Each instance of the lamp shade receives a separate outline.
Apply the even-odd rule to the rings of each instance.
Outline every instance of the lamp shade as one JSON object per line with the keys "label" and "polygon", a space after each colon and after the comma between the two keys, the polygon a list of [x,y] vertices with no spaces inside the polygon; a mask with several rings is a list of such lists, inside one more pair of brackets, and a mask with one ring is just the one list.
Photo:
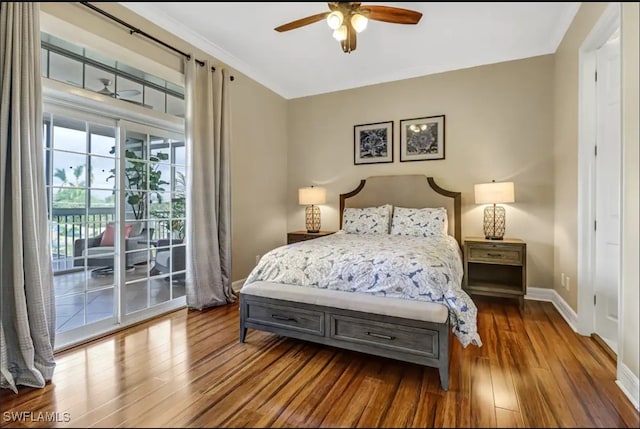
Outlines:
{"label": "lamp shade", "polygon": [[492,183],[478,184],[474,185],[475,204],[488,204],[511,203],[515,202],[514,193],[514,186],[513,182],[490,182]]}
{"label": "lamp shade", "polygon": [[307,205],[324,204],[326,201],[326,191],[324,188],[316,187],[310,186],[312,187],[299,188],[298,193],[298,199],[300,205]]}
{"label": "lamp shade", "polygon": [[328,14],[326,19],[329,27],[334,30],[338,29],[343,23],[344,16],[343,16],[342,12],[336,10]]}
{"label": "lamp shade", "polygon": [[365,30],[367,26],[368,22],[368,19],[364,16],[360,14],[357,13],[353,15],[352,14],[351,21],[352,26],[357,33],[359,33]]}
{"label": "lamp shade", "polygon": [[336,29],[332,34],[334,38],[338,41],[342,41],[346,40],[348,31],[346,25],[342,25]]}

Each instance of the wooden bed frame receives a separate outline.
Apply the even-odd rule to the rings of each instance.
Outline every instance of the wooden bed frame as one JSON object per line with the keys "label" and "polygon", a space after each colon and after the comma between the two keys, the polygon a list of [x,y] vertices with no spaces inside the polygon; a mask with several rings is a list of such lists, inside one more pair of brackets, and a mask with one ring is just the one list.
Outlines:
{"label": "wooden bed frame", "polygon": [[[285,296],[273,283],[262,282],[266,285],[253,284],[240,292],[240,341],[244,343],[248,327],[285,336],[438,368],[442,389],[448,390],[450,322],[447,309],[444,305],[430,302],[412,301],[412,305],[424,305],[425,314],[435,314],[432,309],[439,308],[439,315],[432,320],[419,320],[408,318],[401,311],[381,313],[380,304],[392,298],[368,296],[366,300],[370,308],[357,302],[359,294],[284,285],[297,291],[304,289],[305,300]],[[340,222],[342,226],[342,214],[345,207],[368,207],[389,204],[399,207],[423,208],[428,207],[446,207],[448,215],[449,233],[461,244],[461,193],[446,190],[438,186],[432,178],[421,175],[400,175],[396,176],[374,176],[361,181],[359,186],[353,191],[340,195]],[[340,294],[341,305],[328,305],[327,302],[335,302],[334,294]],[[320,301],[323,305],[311,303]]]}

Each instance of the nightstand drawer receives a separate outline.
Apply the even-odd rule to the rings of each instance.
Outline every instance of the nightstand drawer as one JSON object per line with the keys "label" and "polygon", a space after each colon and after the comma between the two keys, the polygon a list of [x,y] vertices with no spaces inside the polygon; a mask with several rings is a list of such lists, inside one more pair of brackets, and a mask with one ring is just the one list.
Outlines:
{"label": "nightstand drawer", "polygon": [[289,233],[287,238],[288,240],[288,244],[312,239],[316,238],[316,237],[305,234],[299,234]]}
{"label": "nightstand drawer", "polygon": [[322,231],[314,233],[310,232],[302,231],[296,231],[287,233],[287,244],[297,243],[298,242],[310,240],[330,235],[336,232],[334,231]]}
{"label": "nightstand drawer", "polygon": [[471,244],[467,246],[468,254],[468,261],[473,262],[503,263],[514,264],[523,264],[523,253],[521,247],[498,245],[499,244],[491,245],[486,244],[478,245]]}

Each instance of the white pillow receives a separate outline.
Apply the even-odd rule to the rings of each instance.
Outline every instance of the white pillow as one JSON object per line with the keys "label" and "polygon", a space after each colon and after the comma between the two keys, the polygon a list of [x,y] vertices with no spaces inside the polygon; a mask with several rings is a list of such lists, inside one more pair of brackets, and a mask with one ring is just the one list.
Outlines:
{"label": "white pillow", "polygon": [[424,237],[448,235],[448,221],[446,209],[444,207],[436,208],[424,208],[420,209],[414,208],[407,208],[395,207],[392,219],[391,234],[396,235],[403,235]]}
{"label": "white pillow", "polygon": [[346,233],[361,234],[388,234],[392,209],[391,205],[387,204],[379,207],[355,208],[345,208],[343,212],[343,231]]}

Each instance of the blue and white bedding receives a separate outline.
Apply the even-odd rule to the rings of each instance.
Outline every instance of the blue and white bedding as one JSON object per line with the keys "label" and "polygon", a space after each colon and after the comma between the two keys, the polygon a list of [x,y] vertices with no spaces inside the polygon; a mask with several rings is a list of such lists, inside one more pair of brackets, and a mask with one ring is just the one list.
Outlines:
{"label": "blue and white bedding", "polygon": [[455,239],[447,235],[421,237],[384,234],[348,234],[341,232],[331,235],[276,248],[265,254],[247,278],[245,284],[260,281],[265,281],[325,289],[371,294],[381,296],[429,301],[443,304],[448,307],[454,334],[465,347],[469,344],[482,345],[477,329],[477,308],[469,296],[461,288],[463,269],[460,249]]}

